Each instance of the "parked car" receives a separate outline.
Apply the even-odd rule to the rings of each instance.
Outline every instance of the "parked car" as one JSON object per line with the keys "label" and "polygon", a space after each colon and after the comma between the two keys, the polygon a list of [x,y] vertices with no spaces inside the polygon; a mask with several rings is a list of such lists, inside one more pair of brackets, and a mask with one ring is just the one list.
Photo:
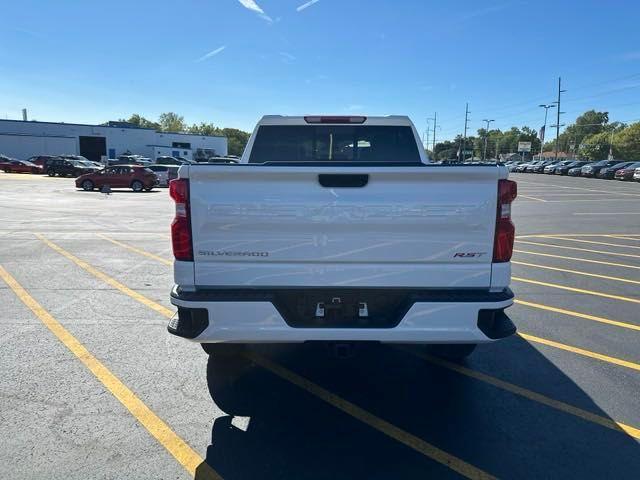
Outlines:
{"label": "parked car", "polygon": [[42,166],[46,171],[46,163],[52,159],[56,158],[60,158],[59,156],[55,155],[38,155],[36,156],[32,156],[26,160],[38,165]]}
{"label": "parked car", "polygon": [[583,161],[573,161],[571,163],[556,167],[554,173],[557,175],[564,175],[579,176],[581,168],[589,162]]}
{"label": "parked car", "polygon": [[625,181],[628,180],[632,180],[636,169],[640,167],[640,162],[636,162],[616,171],[614,177],[617,180],[621,180]]}
{"label": "parked car", "polygon": [[49,176],[53,177],[56,175],[77,177],[84,174],[97,171],[98,167],[91,167],[84,165],[81,161],[68,159],[60,157],[56,157],[45,162],[45,171]]}
{"label": "parked car", "polygon": [[179,166],[185,164],[196,164],[197,162],[192,161],[185,159],[181,157],[163,156],[158,156],[155,163],[158,165],[177,165]]}
{"label": "parked car", "polygon": [[621,162],[612,166],[600,169],[600,171],[595,175],[599,178],[609,179],[613,179],[615,175],[616,171],[624,168],[634,163],[635,162]]}
{"label": "parked car", "polygon": [[636,168],[636,169],[633,176],[633,180],[636,181],[640,182],[640,168]]}
{"label": "parked car", "polygon": [[534,173],[543,173],[544,169],[548,166],[552,165],[556,162],[552,160],[550,161],[545,161],[538,164],[534,166],[531,170]]}
{"label": "parked car", "polygon": [[68,160],[86,162],[90,162],[90,160],[85,157],[81,155],[70,154],[66,154],[64,155],[60,155],[60,157],[61,157]]}
{"label": "parked car", "polygon": [[158,182],[159,186],[168,186],[169,182],[174,179],[178,177],[178,172],[179,166],[171,165],[159,165],[155,164],[147,167],[147,168],[155,173],[158,178]]}
{"label": "parked car", "polygon": [[150,191],[154,186],[158,185],[158,179],[155,173],[146,167],[137,165],[119,165],[108,167],[102,170],[85,174],[78,177],[75,182],[76,188],[81,188],[86,191],[90,191],[96,188],[100,189],[107,184],[111,188],[130,188],[136,192],[144,190]]}
{"label": "parked car", "polygon": [[26,173],[39,174],[43,173],[43,168],[40,166],[28,161],[24,160],[11,159],[11,160],[2,163],[0,167],[5,173]]}
{"label": "parked car", "polygon": [[528,161],[530,162],[525,162],[519,165],[516,169],[517,172],[523,173],[527,172],[527,169],[532,166],[533,166],[538,163],[536,162],[538,161],[534,162]]}
{"label": "parked car", "polygon": [[126,154],[118,155],[117,159],[108,161],[110,165],[142,165],[147,166],[152,164],[151,159],[140,155],[131,154],[133,155]]}
{"label": "parked car", "polygon": [[554,174],[556,170],[556,168],[573,163],[573,160],[563,160],[565,161],[554,162],[545,166],[543,170],[543,173],[548,174]]}
{"label": "parked car", "polygon": [[612,166],[620,162],[616,160],[602,160],[597,162],[593,162],[583,167],[581,171],[581,176],[586,177],[595,177],[601,169]]}
{"label": "parked car", "polygon": [[9,157],[5,155],[0,154],[0,169],[4,169],[2,168],[6,165],[9,165],[11,161],[16,160],[15,158]]}
{"label": "parked car", "polygon": [[206,163],[213,164],[234,164],[238,163],[238,159],[237,158],[225,157],[210,157],[207,161]]}

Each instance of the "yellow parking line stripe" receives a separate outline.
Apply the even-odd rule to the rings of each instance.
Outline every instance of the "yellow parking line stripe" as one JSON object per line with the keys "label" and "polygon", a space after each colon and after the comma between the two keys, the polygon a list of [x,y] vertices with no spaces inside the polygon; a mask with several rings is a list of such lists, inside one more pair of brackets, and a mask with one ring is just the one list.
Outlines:
{"label": "yellow parking line stripe", "polygon": [[[144,427],[191,475],[195,474],[197,468],[202,469],[203,459],[180,437],[101,362],[94,356],[66,329],[37,302],[4,268],[0,265],[0,276],[16,295],[41,321],[87,368],[102,384]],[[208,477],[218,479],[222,478],[211,468]]]}
{"label": "yellow parking line stripe", "polygon": [[514,300],[515,305],[516,304],[538,309],[544,310],[584,319],[629,329],[640,331],[640,325],[631,324],[602,317],[591,315],[569,310],[536,303],[518,299]]}
{"label": "yellow parking line stripe", "polygon": [[640,285],[640,281],[633,280],[624,278],[591,273],[582,271],[567,269],[544,265],[535,264],[524,262],[516,261],[512,260],[511,262],[512,264],[544,269],[568,273],[585,276],[615,281]]}
{"label": "yellow parking line stripe", "polygon": [[638,371],[640,371],[640,364],[639,364],[613,357],[572,346],[524,333],[518,333],[519,336],[531,342],[537,343],[567,351],[577,354],[596,359],[609,363],[621,366]]}
{"label": "yellow parking line stripe", "polygon": [[311,381],[262,356],[255,354],[248,355],[257,364],[281,378],[291,383],[349,415],[414,450],[468,478],[475,479],[491,479],[495,477],[464,461],[411,434],[333,393]]}
{"label": "yellow parking line stripe", "polygon": [[151,300],[126,286],[93,267],[86,262],[73,255],[46,238],[41,234],[37,233],[36,236],[48,246],[68,259],[83,269],[109,285],[141,303],[146,306],[169,318],[175,313],[171,310]]}
{"label": "yellow parking line stripe", "polygon": [[170,266],[174,263],[171,261],[151,253],[137,248],[106,236],[106,235],[100,233],[96,233],[97,236],[114,244],[131,251],[155,260]]}
{"label": "yellow parking line stripe", "polygon": [[605,237],[611,235],[624,235],[630,237],[640,237],[640,234],[617,233],[603,234],[596,234],[574,233],[564,233],[560,234],[536,234],[516,235],[516,238],[526,238],[549,237],[553,238],[558,237]]}
{"label": "yellow parking line stripe", "polygon": [[[627,240],[640,241],[640,238],[634,238],[630,236],[616,235],[605,235],[605,237],[620,239]],[[640,212],[638,212],[639,213],[640,215]]]}
{"label": "yellow parking line stripe", "polygon": [[563,412],[575,416],[592,423],[614,430],[625,433],[636,439],[640,439],[640,429],[634,427],[588,411],[514,384],[452,362],[421,352],[410,349],[397,347],[401,350],[412,354],[438,366],[491,385],[514,394]]}
{"label": "yellow parking line stripe", "polygon": [[513,281],[543,286],[563,290],[606,298],[640,304],[640,299],[633,298],[610,294],[602,292],[577,288],[553,283],[545,282],[519,277],[512,277]]}
{"label": "yellow parking line stripe", "polygon": [[[640,370],[640,365],[634,364],[630,362],[612,357],[581,349],[538,337],[528,335],[526,339],[535,339],[542,343],[546,342],[545,345],[552,346],[564,350],[569,351],[610,363]],[[135,292],[135,294],[146,299],[149,303],[154,304],[155,302]],[[122,290],[125,294],[130,295],[126,291]],[[164,315],[170,319],[171,315]],[[519,334],[519,335],[524,337],[525,334]],[[158,307],[165,308],[156,304]],[[110,278],[103,274],[104,277]],[[63,251],[60,247],[56,247]],[[630,366],[628,365],[633,365],[636,367]],[[128,290],[132,292],[130,289],[126,289]],[[112,281],[119,283],[114,280]]]}
{"label": "yellow parking line stripe", "polygon": [[588,192],[607,193],[613,195],[640,197],[640,194],[627,191],[611,191],[607,190],[591,189],[579,187],[574,187],[558,185],[550,184],[544,184],[519,181],[518,180],[517,184],[536,185],[543,185],[547,187],[561,188],[573,190],[588,191]]}
{"label": "yellow parking line stripe", "polygon": [[640,271],[640,266],[629,265],[625,264],[610,262],[587,259],[575,257],[564,256],[545,253],[528,251],[524,250],[514,249],[513,252],[531,255],[542,256],[552,258],[571,260],[582,262],[598,264],[618,267],[634,269],[639,269]]}
{"label": "yellow parking line stripe", "polygon": [[548,201],[546,200],[535,197],[521,194],[519,194],[518,197],[521,198],[525,198],[537,201],[546,203]]}
{"label": "yellow parking line stripe", "polygon": [[629,254],[619,253],[614,253],[606,251],[597,250],[561,245],[545,243],[535,242],[520,240],[516,239],[517,243],[533,245],[541,246],[545,247],[556,248],[593,253],[603,254],[611,256],[617,256],[635,258],[640,258],[640,255]]}
{"label": "yellow parking line stripe", "polygon": [[541,238],[550,238],[557,239],[574,242],[585,243],[600,245],[617,247],[622,248],[640,249],[640,246],[635,246],[618,244],[614,243],[602,242],[590,240],[578,239],[574,239],[567,237],[561,237],[557,236],[551,237],[544,237]]}
{"label": "yellow parking line stripe", "polygon": [[[381,431],[389,436],[460,473],[470,478],[477,479],[488,479],[495,478],[457,458],[379,418],[327,391],[307,380],[301,378],[309,388],[301,387],[308,391],[313,390],[313,394],[369,425]],[[93,275],[129,296],[169,318],[173,317],[173,312],[138,293],[92,267],[87,263],[81,260],[39,234],[38,237],[50,247]],[[269,367],[265,367],[272,371],[279,368],[281,373],[286,372],[284,368],[265,359],[255,358],[256,363],[268,362]],[[293,381],[293,372],[289,372],[287,379],[298,386],[302,383]]]}

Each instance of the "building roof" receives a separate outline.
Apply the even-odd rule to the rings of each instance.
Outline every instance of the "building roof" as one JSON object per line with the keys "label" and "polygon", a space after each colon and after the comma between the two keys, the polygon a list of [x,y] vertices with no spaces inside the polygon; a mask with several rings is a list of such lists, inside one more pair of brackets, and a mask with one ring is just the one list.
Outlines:
{"label": "building roof", "polygon": [[183,135],[214,138],[228,138],[224,135],[204,135],[195,133],[163,131],[150,128],[135,126],[132,127],[130,123],[126,122],[108,121],[106,125],[102,125],[59,122],[53,122],[32,120],[6,119],[0,119],[0,124],[3,122],[13,122],[35,124],[33,125],[41,124],[78,126],[82,126],[86,127],[99,128],[132,129],[152,131],[159,134]]}

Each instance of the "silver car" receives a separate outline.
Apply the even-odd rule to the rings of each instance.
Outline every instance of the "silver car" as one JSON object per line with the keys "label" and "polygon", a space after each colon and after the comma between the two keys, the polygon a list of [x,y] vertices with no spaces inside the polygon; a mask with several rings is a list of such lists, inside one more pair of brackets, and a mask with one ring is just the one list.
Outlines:
{"label": "silver car", "polygon": [[177,174],[179,166],[171,165],[162,165],[154,164],[146,167],[154,172],[158,179],[158,186],[168,186],[169,182],[170,181],[178,176]]}

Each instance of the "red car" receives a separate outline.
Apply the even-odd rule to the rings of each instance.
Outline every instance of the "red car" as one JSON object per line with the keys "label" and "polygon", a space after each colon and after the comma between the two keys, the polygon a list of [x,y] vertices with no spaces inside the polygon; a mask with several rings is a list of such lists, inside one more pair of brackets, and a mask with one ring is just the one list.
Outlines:
{"label": "red car", "polygon": [[636,168],[640,168],[640,162],[635,162],[624,167],[624,168],[620,169],[615,172],[615,180],[633,180],[634,173]]}
{"label": "red car", "polygon": [[90,191],[96,188],[100,189],[107,184],[111,188],[130,188],[137,192],[144,190],[149,191],[158,184],[158,179],[154,172],[143,166],[135,165],[117,165],[94,172],[85,174],[78,177],[75,182],[77,188],[81,188],[86,191]]}
{"label": "red car", "polygon": [[0,168],[6,173],[26,173],[39,174],[43,173],[43,168],[40,166],[30,162],[22,160],[10,159],[11,160],[6,160],[0,163]]}

